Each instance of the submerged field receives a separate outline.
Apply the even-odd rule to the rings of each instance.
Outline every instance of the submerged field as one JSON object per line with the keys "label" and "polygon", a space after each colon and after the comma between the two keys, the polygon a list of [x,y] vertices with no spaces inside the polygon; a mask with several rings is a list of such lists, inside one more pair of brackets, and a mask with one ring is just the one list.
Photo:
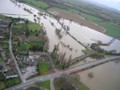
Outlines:
{"label": "submerged field", "polygon": [[[103,21],[103,20],[97,17],[83,13],[79,13],[78,11],[72,9],[66,10],[58,8],[51,8],[47,10],[50,12],[57,12],[57,15],[62,17],[68,19],[72,20],[78,23],[86,26],[98,31],[103,32],[104,32],[104,28],[106,31],[106,34],[113,37],[120,37],[120,25],[110,22]],[[101,28],[102,26],[103,28]]]}

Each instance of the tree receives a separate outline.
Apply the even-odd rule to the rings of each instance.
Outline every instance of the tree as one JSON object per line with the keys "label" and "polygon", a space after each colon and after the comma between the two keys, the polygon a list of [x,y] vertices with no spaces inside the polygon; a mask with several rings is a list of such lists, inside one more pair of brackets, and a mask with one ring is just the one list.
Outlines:
{"label": "tree", "polygon": [[28,36],[29,38],[30,34],[29,29],[28,31],[27,29],[25,34],[27,38]]}
{"label": "tree", "polygon": [[24,23],[28,24],[29,23],[28,19],[24,21],[26,22]]}
{"label": "tree", "polygon": [[[0,80],[2,83],[5,79],[4,75],[1,71],[0,73]],[[1,89],[0,88],[0,90],[1,90]]]}

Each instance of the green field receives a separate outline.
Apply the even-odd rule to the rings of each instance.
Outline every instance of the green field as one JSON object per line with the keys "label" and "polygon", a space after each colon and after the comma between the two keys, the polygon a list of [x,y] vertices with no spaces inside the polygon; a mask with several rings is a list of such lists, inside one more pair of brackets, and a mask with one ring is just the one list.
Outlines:
{"label": "green field", "polygon": [[49,73],[49,66],[50,68],[49,64],[45,63],[39,63],[37,67],[38,72],[41,76],[42,75]]}
{"label": "green field", "polygon": [[86,20],[91,21],[99,25],[107,30],[107,34],[110,36],[115,37],[120,37],[120,26],[116,24],[108,22],[102,22],[102,20],[94,16],[88,15],[89,14],[80,13],[80,15],[86,19]]}
{"label": "green field", "polygon": [[34,31],[40,31],[42,27],[38,24],[37,23],[29,22],[28,25],[28,29]]}
{"label": "green field", "polygon": [[120,26],[117,25],[112,23],[98,22],[96,22],[97,24],[101,26],[107,30],[107,34],[110,36],[115,37],[120,37]]}
{"label": "green field", "polygon": [[31,43],[30,41],[31,48],[30,46],[30,50],[36,51],[41,50],[39,51],[43,51],[43,49],[44,45],[42,41],[32,41]]}
{"label": "green field", "polygon": [[30,50],[37,51],[38,50],[43,51],[43,45],[42,41],[34,41],[27,43],[23,43],[16,46],[16,49],[19,50]]}
{"label": "green field", "polygon": [[23,30],[24,29],[24,25],[20,24],[15,24],[14,26],[13,24],[13,29],[19,29]]}
{"label": "green field", "polygon": [[15,48],[18,50],[29,50],[31,47],[32,46],[28,43],[22,43],[24,44],[21,44]]}
{"label": "green field", "polygon": [[48,4],[41,1],[29,0],[21,0],[24,2],[32,5],[37,7],[38,8],[46,9],[50,6]]}
{"label": "green field", "polygon": [[27,33],[28,31],[29,35],[38,35],[42,29],[42,28],[39,24],[31,22],[28,23],[28,28]]}
{"label": "green field", "polygon": [[48,79],[48,81],[37,83],[37,86],[46,88],[47,90],[51,90],[50,87],[50,81]]}
{"label": "green field", "polygon": [[94,16],[83,13],[80,13],[80,17],[81,16],[90,21],[96,22],[100,22],[101,20],[101,19]]}

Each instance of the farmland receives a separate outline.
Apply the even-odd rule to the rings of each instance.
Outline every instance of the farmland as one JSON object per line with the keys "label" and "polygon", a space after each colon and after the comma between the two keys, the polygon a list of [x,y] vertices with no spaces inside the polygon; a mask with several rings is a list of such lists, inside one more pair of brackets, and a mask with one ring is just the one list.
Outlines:
{"label": "farmland", "polygon": [[45,9],[49,7],[49,5],[48,4],[41,1],[40,2],[31,0],[22,0],[22,2],[30,4],[37,7],[38,8],[40,8]]}

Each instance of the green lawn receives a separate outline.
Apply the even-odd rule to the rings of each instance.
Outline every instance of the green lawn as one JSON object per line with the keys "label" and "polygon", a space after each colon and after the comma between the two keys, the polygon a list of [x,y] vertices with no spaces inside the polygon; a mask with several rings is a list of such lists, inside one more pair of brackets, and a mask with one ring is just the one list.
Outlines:
{"label": "green lawn", "polygon": [[20,24],[14,24],[13,27],[13,29],[19,29],[23,30],[24,29],[24,25]]}
{"label": "green lawn", "polygon": [[47,90],[51,90],[50,87],[50,81],[48,79],[48,81],[37,83],[37,86],[47,88]]}
{"label": "green lawn", "polygon": [[29,22],[28,25],[28,29],[34,31],[40,31],[42,27],[38,24],[37,23]]}
{"label": "green lawn", "polygon": [[37,69],[39,74],[42,75],[49,73],[49,66],[50,68],[49,64],[45,63],[39,63]]}
{"label": "green lawn", "polygon": [[17,76],[16,78],[8,79],[5,80],[4,84],[6,88],[13,86],[20,83],[20,80]]}
{"label": "green lawn", "polygon": [[16,46],[16,49],[19,50],[28,50],[39,51],[43,51],[43,46],[44,46],[42,42],[43,41],[33,41],[26,43],[22,43]]}
{"label": "green lawn", "polygon": [[19,50],[29,50],[31,47],[32,46],[28,43],[22,43],[24,44],[20,44],[20,46],[17,46],[16,49]]}
{"label": "green lawn", "polygon": [[42,41],[32,41],[31,43],[30,41],[31,48],[29,49],[36,51],[41,50],[39,51],[43,51],[43,48],[44,46]]}
{"label": "green lawn", "polygon": [[24,2],[30,4],[39,8],[45,9],[49,7],[49,5],[48,4],[41,1],[29,0],[21,0]]}
{"label": "green lawn", "polygon": [[39,24],[31,22],[29,22],[28,25],[28,30],[30,31],[28,31],[30,35],[35,35],[39,34],[42,29],[42,28]]}

